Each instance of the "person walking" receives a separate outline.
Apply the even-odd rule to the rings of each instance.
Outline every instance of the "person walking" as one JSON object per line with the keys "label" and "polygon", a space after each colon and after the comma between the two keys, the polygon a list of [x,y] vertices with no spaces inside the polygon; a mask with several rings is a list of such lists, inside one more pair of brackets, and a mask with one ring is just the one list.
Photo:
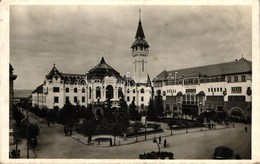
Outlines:
{"label": "person walking", "polygon": [[245,132],[247,132],[247,126],[245,126]]}
{"label": "person walking", "polygon": [[159,144],[161,144],[161,136],[159,136]]}
{"label": "person walking", "polygon": [[164,142],[164,146],[166,149],[167,144],[167,140],[165,138]]}

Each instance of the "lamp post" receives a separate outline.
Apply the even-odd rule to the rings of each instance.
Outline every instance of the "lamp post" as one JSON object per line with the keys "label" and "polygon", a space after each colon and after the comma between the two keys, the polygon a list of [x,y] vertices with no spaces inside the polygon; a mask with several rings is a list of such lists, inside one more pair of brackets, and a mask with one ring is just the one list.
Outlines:
{"label": "lamp post", "polygon": [[147,125],[145,122],[145,141],[147,139],[146,137],[146,133]]}
{"label": "lamp post", "polygon": [[160,154],[160,147],[158,141],[157,143],[157,139],[155,139],[154,138],[153,143],[156,143],[158,147],[158,151]]}
{"label": "lamp post", "polygon": [[186,126],[186,133],[188,133],[188,126],[187,121],[187,117],[185,118]]}

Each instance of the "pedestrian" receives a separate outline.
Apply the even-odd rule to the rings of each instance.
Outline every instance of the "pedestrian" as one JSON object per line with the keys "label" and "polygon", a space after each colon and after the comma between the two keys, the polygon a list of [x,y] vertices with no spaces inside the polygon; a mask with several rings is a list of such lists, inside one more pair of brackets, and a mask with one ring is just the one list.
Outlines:
{"label": "pedestrian", "polygon": [[208,125],[209,131],[211,128],[210,124],[209,123]]}
{"label": "pedestrian", "polygon": [[233,125],[232,123],[234,129],[235,125],[233,122]]}
{"label": "pedestrian", "polygon": [[245,126],[245,132],[247,132],[247,126]]}
{"label": "pedestrian", "polygon": [[16,152],[14,148],[11,153],[12,157],[12,158],[16,158]]}
{"label": "pedestrian", "polygon": [[166,149],[167,144],[167,140],[165,138],[164,142],[164,146]]}
{"label": "pedestrian", "polygon": [[99,139],[97,145],[100,145],[100,141]]}
{"label": "pedestrian", "polygon": [[159,144],[161,144],[161,136],[159,136]]}
{"label": "pedestrian", "polygon": [[48,127],[50,127],[50,122],[48,121],[47,125],[48,123]]}

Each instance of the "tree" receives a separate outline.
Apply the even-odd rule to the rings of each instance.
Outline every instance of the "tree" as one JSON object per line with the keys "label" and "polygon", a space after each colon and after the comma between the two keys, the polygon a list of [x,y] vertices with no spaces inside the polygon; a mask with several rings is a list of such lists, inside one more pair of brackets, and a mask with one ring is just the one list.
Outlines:
{"label": "tree", "polygon": [[[92,105],[89,105],[85,110],[85,119],[88,120],[93,120],[95,116],[92,110]],[[84,110],[84,109],[83,108],[83,110]]]}
{"label": "tree", "polygon": [[92,120],[85,120],[85,122],[83,126],[83,131],[87,136],[88,134],[88,145],[92,139],[92,136],[96,130],[96,125],[94,121]]}
{"label": "tree", "polygon": [[20,125],[21,121],[24,117],[24,116],[21,111],[18,110],[17,106],[13,106],[13,117],[16,122],[17,125]]}
{"label": "tree", "polygon": [[151,99],[150,99],[148,107],[147,114],[148,118],[153,119],[157,118],[156,117],[156,113],[155,110],[154,101]]}
{"label": "tree", "polygon": [[76,107],[77,106],[73,106],[70,102],[66,102],[64,106],[60,112],[60,119],[61,123],[67,127],[68,129],[72,129],[72,127],[74,127],[79,121],[79,116],[78,112],[79,112]]}
{"label": "tree", "polygon": [[127,111],[128,105],[127,107],[127,103],[124,99],[124,97],[122,97],[119,102],[120,107],[118,113],[118,118],[117,116],[116,121],[120,123],[121,124],[123,129],[121,130],[126,130],[129,126],[129,116]]}
{"label": "tree", "polygon": [[103,109],[104,114],[103,118],[104,122],[106,122],[110,124],[113,124],[111,123],[115,122],[115,117],[114,115],[115,109],[112,108],[112,103],[110,99],[106,99],[108,100],[104,102],[104,111]]}
{"label": "tree", "polygon": [[133,125],[134,131],[136,135],[136,143],[137,141],[137,132],[141,129],[142,125],[140,122],[135,122]]}
{"label": "tree", "polygon": [[20,125],[19,128],[19,136],[22,138],[27,138],[27,123],[28,125],[28,137],[29,139],[36,138],[36,135],[37,137],[40,133],[40,129],[39,125],[35,123],[36,124],[30,123],[28,124],[27,120],[23,120]]}
{"label": "tree", "polygon": [[135,120],[139,119],[138,118],[138,111],[136,110],[136,106],[134,102],[134,99],[129,106],[129,115],[130,119]]}
{"label": "tree", "polygon": [[123,125],[119,122],[116,122],[112,124],[112,127],[113,131],[112,129],[112,134],[114,137],[114,146],[116,142],[116,136],[120,135],[124,129]]}
{"label": "tree", "polygon": [[163,102],[162,97],[163,96],[160,95],[156,96],[155,101],[155,114],[156,112],[155,116],[156,114],[156,118],[163,116]]}

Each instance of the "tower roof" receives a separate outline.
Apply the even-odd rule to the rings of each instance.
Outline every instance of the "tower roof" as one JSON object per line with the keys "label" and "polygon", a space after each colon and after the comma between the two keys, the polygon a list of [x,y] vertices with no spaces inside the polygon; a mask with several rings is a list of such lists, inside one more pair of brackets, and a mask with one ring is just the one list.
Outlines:
{"label": "tower roof", "polygon": [[104,58],[102,56],[102,58],[99,64],[98,64],[89,71],[87,77],[88,75],[88,79],[95,78],[93,77],[98,78],[102,78],[108,75],[109,76],[114,75],[112,76],[121,77],[119,73],[119,72],[116,71],[116,70],[106,63]]}
{"label": "tower roof", "polygon": [[140,46],[145,48],[149,48],[149,46],[147,42],[145,41],[145,37],[141,21],[140,15],[141,11],[139,9],[139,21],[136,34],[135,37],[136,40],[135,41],[132,45],[131,48],[136,48],[134,47]]}
{"label": "tower roof", "polygon": [[144,39],[145,37],[142,26],[141,20],[139,20],[138,26],[136,34],[135,39]]}

